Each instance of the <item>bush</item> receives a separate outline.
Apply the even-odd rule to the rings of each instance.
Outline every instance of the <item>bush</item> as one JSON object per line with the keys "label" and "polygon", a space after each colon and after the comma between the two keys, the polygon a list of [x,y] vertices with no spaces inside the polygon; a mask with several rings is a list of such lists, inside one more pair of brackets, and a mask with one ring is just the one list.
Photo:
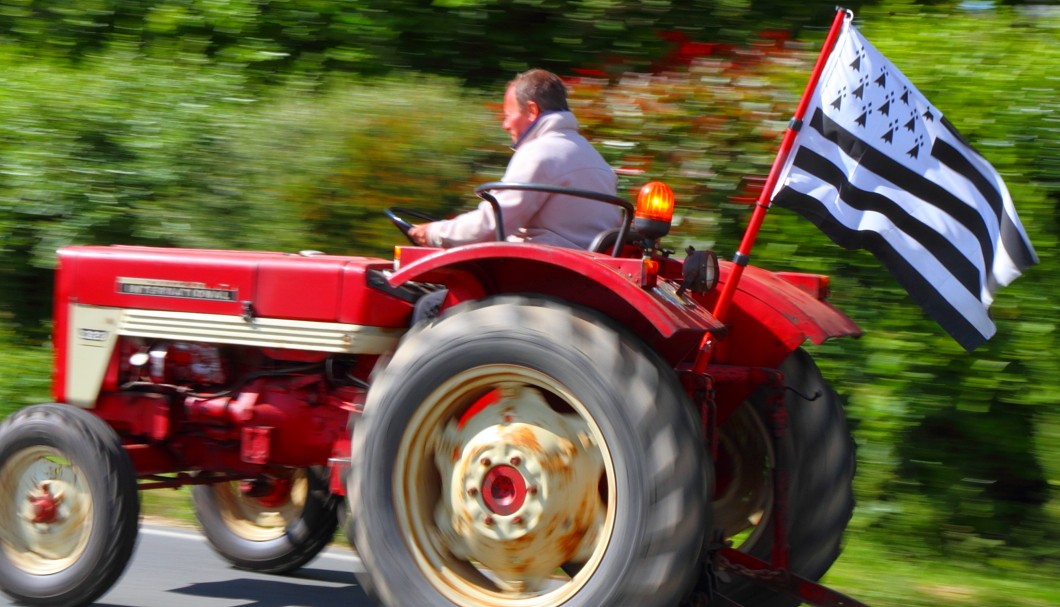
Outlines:
{"label": "bush", "polygon": [[24,339],[14,335],[6,318],[0,314],[0,420],[24,406],[50,401],[50,389],[51,349],[45,344]]}
{"label": "bush", "polygon": [[29,402],[46,401],[50,357],[40,344],[48,342],[55,249],[68,244],[139,244],[204,248],[284,250],[323,249],[333,253],[386,254],[402,237],[383,217],[382,208],[400,203],[443,214],[472,202],[472,183],[498,178],[506,153],[506,139],[483,100],[445,79],[414,76],[372,80],[291,81],[264,94],[249,94],[242,74],[189,61],[158,62],[118,49],[74,68],[10,57],[0,60],[0,178],[0,356],[0,415]]}

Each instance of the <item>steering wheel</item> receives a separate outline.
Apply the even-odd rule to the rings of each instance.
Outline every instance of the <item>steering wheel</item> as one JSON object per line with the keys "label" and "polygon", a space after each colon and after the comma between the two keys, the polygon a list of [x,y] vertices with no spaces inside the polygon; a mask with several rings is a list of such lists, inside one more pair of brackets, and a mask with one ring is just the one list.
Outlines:
{"label": "steering wheel", "polygon": [[[474,191],[477,196],[489,203],[494,212],[496,228],[495,240],[499,242],[505,240],[503,219],[501,207],[497,199],[492,195],[491,190],[511,190],[534,191],[578,197],[618,206],[622,209],[623,218],[614,241],[612,255],[618,258],[630,232],[634,210],[633,204],[621,198],[609,194],[538,183],[523,183],[489,182],[477,186]],[[430,222],[439,220],[426,213],[402,207],[390,207],[385,212],[387,216],[412,244],[417,244],[408,234],[413,225],[400,216],[407,215]]]}
{"label": "steering wheel", "polygon": [[386,209],[385,213],[388,218],[405,236],[412,244],[418,244],[410,237],[409,232],[414,225],[401,216],[409,216],[429,222],[439,221],[438,218],[427,213],[403,207],[391,207]]}

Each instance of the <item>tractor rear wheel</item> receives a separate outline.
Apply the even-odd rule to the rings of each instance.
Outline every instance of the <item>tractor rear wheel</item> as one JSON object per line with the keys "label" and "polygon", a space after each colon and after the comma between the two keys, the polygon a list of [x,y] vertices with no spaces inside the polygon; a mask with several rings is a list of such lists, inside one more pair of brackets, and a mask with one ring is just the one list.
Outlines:
{"label": "tractor rear wheel", "polygon": [[215,552],[238,568],[263,573],[285,573],[298,569],[314,558],[332,540],[338,525],[338,498],[329,494],[325,477],[314,468],[292,470],[289,475],[268,480],[224,482],[193,486],[192,493],[196,514],[204,534]]}
{"label": "tractor rear wheel", "polygon": [[[789,570],[803,577],[817,582],[838,557],[842,537],[853,510],[852,484],[855,468],[854,446],[838,396],[823,378],[810,356],[799,348],[780,367],[787,388],[784,403],[788,418],[787,437],[782,453],[776,453],[769,428],[768,393],[763,388],[721,425],[719,435],[718,487],[714,508],[716,525],[737,549],[769,562],[773,544],[772,526],[777,502],[773,489],[772,470],[779,461],[786,466],[788,485],[787,511],[789,554]],[[799,604],[797,600],[742,577],[721,574],[720,592],[737,603],[766,607],[789,607]]]}
{"label": "tractor rear wheel", "polygon": [[0,588],[19,603],[29,605],[70,606],[89,604],[110,589],[127,567],[135,545],[140,525],[136,473],[118,435],[101,419],[84,410],[69,405],[43,404],[20,410],[0,424]]}
{"label": "tractor rear wheel", "polygon": [[441,318],[413,329],[374,381],[362,417],[355,426],[350,494],[357,547],[366,567],[360,582],[381,604],[393,606],[601,607],[611,605],[675,605],[693,582],[709,522],[709,462],[702,449],[700,425],[672,369],[637,340],[610,326],[606,317],[550,301],[515,297],[501,297],[449,309]]}

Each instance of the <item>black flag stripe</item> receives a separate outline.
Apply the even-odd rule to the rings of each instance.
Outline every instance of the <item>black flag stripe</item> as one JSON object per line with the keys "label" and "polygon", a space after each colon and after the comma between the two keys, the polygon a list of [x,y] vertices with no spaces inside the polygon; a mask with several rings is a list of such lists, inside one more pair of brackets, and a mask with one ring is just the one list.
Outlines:
{"label": "black flag stripe", "polygon": [[810,122],[811,126],[827,139],[833,142],[850,157],[869,170],[950,216],[972,234],[979,244],[985,268],[993,268],[994,252],[989,231],[982,216],[974,209],[940,185],[911,170],[870,146],[826,116],[817,107]]}
{"label": "black flag stripe", "polygon": [[999,223],[1004,212],[1001,195],[969,161],[961,155],[959,151],[939,137],[935,142],[932,149],[932,156],[938,159],[941,163],[969,180],[976,188],[988,203]]}
{"label": "black flag stripe", "polygon": [[1017,268],[1021,271],[1037,263],[1037,257],[1029,248],[1019,229],[1005,211],[1001,194],[992,182],[979,170],[956,148],[941,139],[937,139],[932,150],[932,155],[949,168],[969,180],[989,204],[997,219],[1003,246]]}
{"label": "black flag stripe", "polygon": [[901,286],[908,291],[913,300],[966,350],[973,351],[990,337],[982,334],[937,288],[935,284],[924,278],[914,266],[878,232],[853,230],[836,221],[819,200],[785,186],[778,193],[773,202],[800,213],[813,223],[832,240],[844,248],[868,250],[886,267]]}
{"label": "black flag stripe", "polygon": [[845,172],[826,158],[805,147],[800,147],[793,162],[794,166],[835,187],[841,199],[849,206],[857,210],[875,212],[884,216],[897,227],[931,253],[975,298],[979,298],[983,278],[976,265],[969,261],[953,243],[944,236],[909,213],[898,204],[885,196],[858,188],[847,179]]}

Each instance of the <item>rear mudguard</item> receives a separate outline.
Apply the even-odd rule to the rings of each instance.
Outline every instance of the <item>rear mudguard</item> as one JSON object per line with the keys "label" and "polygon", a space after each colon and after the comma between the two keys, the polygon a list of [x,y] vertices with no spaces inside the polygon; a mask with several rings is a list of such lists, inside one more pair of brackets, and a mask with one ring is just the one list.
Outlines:
{"label": "rear mudguard", "polygon": [[[660,279],[653,286],[647,285],[641,259],[615,258],[585,251],[511,243],[484,243],[447,250],[403,246],[397,252],[396,271],[388,278],[393,288],[413,281],[445,284],[450,290],[450,304],[505,293],[537,294],[596,309],[632,331],[675,366],[695,355],[704,333],[709,331],[725,346],[719,350],[719,363],[774,367],[807,339],[818,343],[828,338],[860,334],[858,327],[839,311],[779,275],[756,268],[747,268],[725,327],[710,312],[713,294],[700,299],[699,304],[675,295],[676,282]],[[680,261],[670,260],[662,269],[666,276],[680,276]],[[731,263],[722,263],[722,278],[729,275]]]}
{"label": "rear mudguard", "polygon": [[[775,368],[792,352],[807,341],[819,344],[830,338],[861,336],[861,330],[852,320],[824,299],[825,293],[817,294],[802,285],[800,278],[818,278],[810,275],[776,273],[748,265],[743,273],[725,322],[728,332],[724,340],[720,340],[711,360],[716,363]],[[733,266],[732,262],[721,262],[719,288],[701,300],[710,310],[723,286],[731,275]]]}
{"label": "rear mudguard", "polygon": [[547,297],[597,310],[634,333],[674,365],[694,352],[705,332],[724,333],[724,327],[702,307],[674,296],[674,286],[662,280],[655,288],[642,288],[643,264],[640,259],[616,258],[579,250],[511,243],[490,242],[446,250],[410,247],[401,248],[397,254],[397,271],[389,277],[391,286],[397,287],[413,281],[444,284],[450,291],[448,305],[498,294],[523,294]]}

